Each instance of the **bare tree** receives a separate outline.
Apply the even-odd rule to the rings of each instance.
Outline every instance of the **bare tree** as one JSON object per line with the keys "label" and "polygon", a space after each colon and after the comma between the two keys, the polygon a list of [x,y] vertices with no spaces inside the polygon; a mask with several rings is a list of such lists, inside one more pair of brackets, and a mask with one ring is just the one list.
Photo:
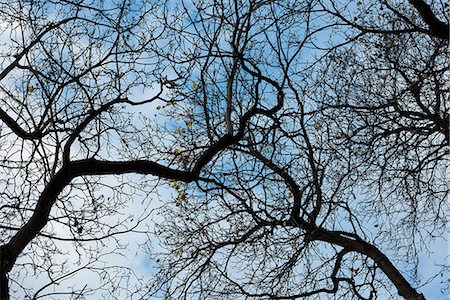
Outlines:
{"label": "bare tree", "polygon": [[[391,298],[424,299],[411,274],[418,273],[419,254],[429,249],[419,246],[442,236],[445,229],[447,187],[444,176],[449,151],[448,82],[446,47],[449,37],[444,4],[413,1],[409,3],[260,0],[256,1],[122,1],[117,4],[92,1],[10,1],[0,7],[2,19],[1,120],[1,242],[0,251],[1,299],[7,299],[18,289],[29,298],[60,297],[76,298],[102,294],[112,298],[221,299],[241,298],[280,299],[310,298],[363,299]],[[142,233],[159,238],[163,253],[152,253],[160,271],[149,281],[139,277],[131,267],[105,264],[109,253],[123,253],[127,233],[140,232],[151,219],[151,203],[158,194],[158,188],[171,186],[175,197],[158,209],[160,217]],[[57,291],[53,287],[86,271],[98,274],[98,282]],[[73,245],[82,264],[75,267],[64,261],[64,242]],[[49,279],[45,286],[28,288],[23,279],[33,272]],[[139,195],[145,203],[142,215],[123,211]]]}
{"label": "bare tree", "polygon": [[[185,96],[186,108],[195,118],[194,129],[186,133],[195,141],[207,137],[214,140],[227,133],[240,139],[216,157],[202,173],[206,179],[186,188],[173,184],[181,195],[178,211],[170,205],[161,209],[164,219],[157,227],[156,233],[168,250],[163,261],[159,288],[170,298],[229,299],[236,298],[286,299],[307,298],[366,299],[391,298],[424,299],[417,286],[428,280],[419,268],[419,255],[431,250],[426,246],[436,240],[444,239],[448,190],[444,170],[448,161],[448,101],[448,60],[446,53],[448,30],[445,20],[443,4],[372,2],[267,2],[200,3],[194,7],[180,7],[175,16],[185,15],[183,28],[169,15],[165,17],[175,36],[189,37],[178,44],[181,55],[167,56],[176,66],[194,57],[198,88]],[[191,142],[183,145],[181,153],[194,159],[199,148]],[[444,270],[438,267],[432,277],[442,275]]]}
{"label": "bare tree", "polygon": [[[189,177],[185,173],[172,170],[148,160],[156,153],[151,148],[151,141],[142,130],[145,120],[135,121],[138,106],[148,110],[148,104],[157,99],[163,99],[162,92],[167,82],[157,75],[158,62],[152,49],[162,31],[149,22],[155,5],[146,2],[124,1],[116,5],[98,2],[46,1],[9,1],[1,6],[2,32],[1,111],[1,183],[2,187],[1,210],[1,299],[8,299],[10,281],[12,291],[23,290],[17,297],[41,298],[45,295],[89,295],[92,289],[115,290],[125,276],[133,276],[133,270],[116,266],[102,267],[94,263],[107,261],[107,253],[99,253],[105,239],[115,241],[112,252],[119,251],[126,245],[116,237],[121,233],[135,231],[147,214],[143,214],[134,220],[126,215],[109,224],[108,216],[122,212],[121,208],[134,197],[132,190],[121,178],[102,180],[94,175],[132,173],[178,175]],[[103,279],[91,286],[58,291],[48,289],[73,276],[76,271],[89,269]],[[23,282],[34,273],[44,277],[48,284],[40,289],[37,285],[28,291]],[[78,256],[83,265],[74,267],[63,255]],[[72,245],[77,253],[66,253],[64,248]],[[101,158],[107,156],[108,163]]]}

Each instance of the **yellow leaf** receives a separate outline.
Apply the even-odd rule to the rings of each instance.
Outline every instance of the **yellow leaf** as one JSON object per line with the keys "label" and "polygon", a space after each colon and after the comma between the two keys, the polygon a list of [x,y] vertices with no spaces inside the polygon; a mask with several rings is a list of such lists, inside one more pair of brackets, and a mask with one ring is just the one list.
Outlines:
{"label": "yellow leaf", "polygon": [[156,109],[159,110],[161,109],[161,106],[157,106]]}
{"label": "yellow leaf", "polygon": [[180,255],[181,257],[182,249],[180,249],[176,251],[175,256],[179,257]]}
{"label": "yellow leaf", "polygon": [[177,181],[172,181],[171,185],[174,189],[179,190],[181,186],[180,185]]}
{"label": "yellow leaf", "polygon": [[197,85],[195,81],[192,81],[192,86],[194,90],[197,90]]}
{"label": "yellow leaf", "polygon": [[190,127],[191,125],[192,127],[192,121],[185,121],[186,126]]}
{"label": "yellow leaf", "polygon": [[180,151],[177,147],[174,151],[174,154],[178,155],[180,152]]}
{"label": "yellow leaf", "polygon": [[175,134],[179,134],[180,133],[180,129],[178,128],[175,129]]}
{"label": "yellow leaf", "polygon": [[178,272],[176,271],[175,271],[172,273],[173,277],[177,276]]}
{"label": "yellow leaf", "polygon": [[186,198],[184,193],[179,191],[177,198],[177,206],[181,206],[181,205],[184,201],[186,204]]}
{"label": "yellow leaf", "polygon": [[364,154],[364,150],[361,148],[356,148],[354,151],[356,155],[361,156]]}
{"label": "yellow leaf", "polygon": [[31,85],[30,84],[27,88],[27,91],[29,94],[33,92],[34,91],[34,87]]}
{"label": "yellow leaf", "polygon": [[318,131],[322,130],[321,129],[321,124],[320,123],[316,123],[315,125],[315,129]]}

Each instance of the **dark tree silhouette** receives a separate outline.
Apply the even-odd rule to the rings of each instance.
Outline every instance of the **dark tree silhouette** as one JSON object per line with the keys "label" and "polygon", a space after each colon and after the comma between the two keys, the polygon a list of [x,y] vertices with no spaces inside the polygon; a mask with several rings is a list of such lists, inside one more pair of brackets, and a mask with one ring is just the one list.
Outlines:
{"label": "dark tree silhouette", "polygon": [[[334,1],[117,1],[14,1],[0,4],[1,19],[0,182],[2,188],[0,210],[0,299],[19,297],[76,299],[90,296],[123,299],[228,299],[237,298],[280,299],[312,298],[359,299],[397,298],[424,299],[418,281],[420,254],[431,251],[426,245],[443,238],[448,211],[445,172],[449,148],[448,19],[442,2]],[[105,263],[109,254],[123,254],[127,237],[137,232],[160,240],[161,252],[150,251],[158,272],[151,280],[139,277],[131,267]],[[98,275],[98,281],[81,286],[69,284],[71,279],[80,277],[87,271]],[[160,189],[170,187],[175,193],[155,210],[153,206]],[[44,276],[48,285],[28,287],[27,277]],[[138,216],[127,210],[134,205],[138,197],[144,207]],[[75,248],[76,254],[65,253],[64,244]],[[63,257],[78,256],[78,265]]]}

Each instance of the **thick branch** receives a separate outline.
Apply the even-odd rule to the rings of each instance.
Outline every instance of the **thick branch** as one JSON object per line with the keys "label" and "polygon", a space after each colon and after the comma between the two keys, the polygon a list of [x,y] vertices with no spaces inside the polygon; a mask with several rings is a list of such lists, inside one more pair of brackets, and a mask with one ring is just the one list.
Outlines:
{"label": "thick branch", "polygon": [[[0,267],[0,299],[3,300],[9,300],[9,294],[8,279],[7,274],[4,269]],[[1,250],[0,255],[0,260],[3,260],[2,255]]]}
{"label": "thick branch", "polygon": [[102,161],[94,159],[87,159],[85,160],[76,161],[71,163],[72,175],[75,177],[86,175],[108,175],[134,173],[146,175],[153,175],[168,179],[172,179],[187,182],[191,182],[197,179],[197,177],[193,172],[176,170],[151,161],[144,160],[128,161]]}
{"label": "thick branch", "polygon": [[329,231],[322,229],[317,229],[312,233],[313,239],[325,241],[337,245],[341,246],[346,250],[358,252],[369,257],[376,262],[379,267],[395,286],[397,288],[399,295],[409,300],[424,300],[425,298],[422,294],[418,293],[409,283],[392,263],[387,256],[382,253],[378,248],[353,235],[348,235],[348,236],[341,232]]}
{"label": "thick branch", "polygon": [[425,300],[425,298],[422,294],[417,292],[403,276],[386,255],[381,252],[377,247],[363,240],[356,234],[339,231],[331,231],[321,228],[316,227],[316,225],[309,223],[298,217],[293,216],[286,225],[291,226],[296,226],[308,232],[310,240],[318,240],[341,246],[347,251],[352,251],[360,253],[372,259],[389,279],[397,289],[399,295],[409,300]]}
{"label": "thick branch", "polygon": [[30,133],[26,131],[22,128],[20,126],[17,122],[2,109],[0,107],[0,118],[5,124],[7,126],[18,136],[23,139],[37,139],[41,138],[44,134],[40,131],[35,131]]}
{"label": "thick branch", "polygon": [[69,163],[62,168],[53,178],[46,187],[40,196],[33,214],[25,225],[12,238],[9,243],[3,246],[0,250],[2,255],[0,269],[6,274],[11,270],[17,258],[23,250],[43,228],[47,224],[49,215],[52,207],[58,196],[65,187],[76,177],[86,175],[99,175],[118,174],[133,173],[153,175],[165,178],[183,181],[190,182],[196,179],[195,173],[190,172],[175,170],[165,166],[149,161],[112,162],[108,161],[100,161],[93,159],[87,159]]}
{"label": "thick branch", "polygon": [[226,106],[225,121],[227,129],[227,133],[231,135],[233,134],[233,128],[231,118],[232,108],[233,86],[234,79],[237,69],[237,60],[238,59],[234,58],[232,68],[229,76],[227,82]]}
{"label": "thick branch", "polygon": [[431,33],[435,36],[442,39],[449,40],[449,26],[445,23],[438,19],[433,12],[428,4],[421,0],[408,0],[416,9],[419,13],[424,22],[428,25]]}

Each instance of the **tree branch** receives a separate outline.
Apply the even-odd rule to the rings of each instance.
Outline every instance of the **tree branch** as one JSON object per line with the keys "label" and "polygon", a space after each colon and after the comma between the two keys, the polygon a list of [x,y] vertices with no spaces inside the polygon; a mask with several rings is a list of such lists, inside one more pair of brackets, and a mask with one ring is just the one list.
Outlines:
{"label": "tree branch", "polygon": [[449,26],[445,23],[438,19],[433,12],[428,4],[421,0],[408,0],[416,9],[419,13],[424,22],[428,25],[431,33],[435,36],[442,39],[449,40]]}

